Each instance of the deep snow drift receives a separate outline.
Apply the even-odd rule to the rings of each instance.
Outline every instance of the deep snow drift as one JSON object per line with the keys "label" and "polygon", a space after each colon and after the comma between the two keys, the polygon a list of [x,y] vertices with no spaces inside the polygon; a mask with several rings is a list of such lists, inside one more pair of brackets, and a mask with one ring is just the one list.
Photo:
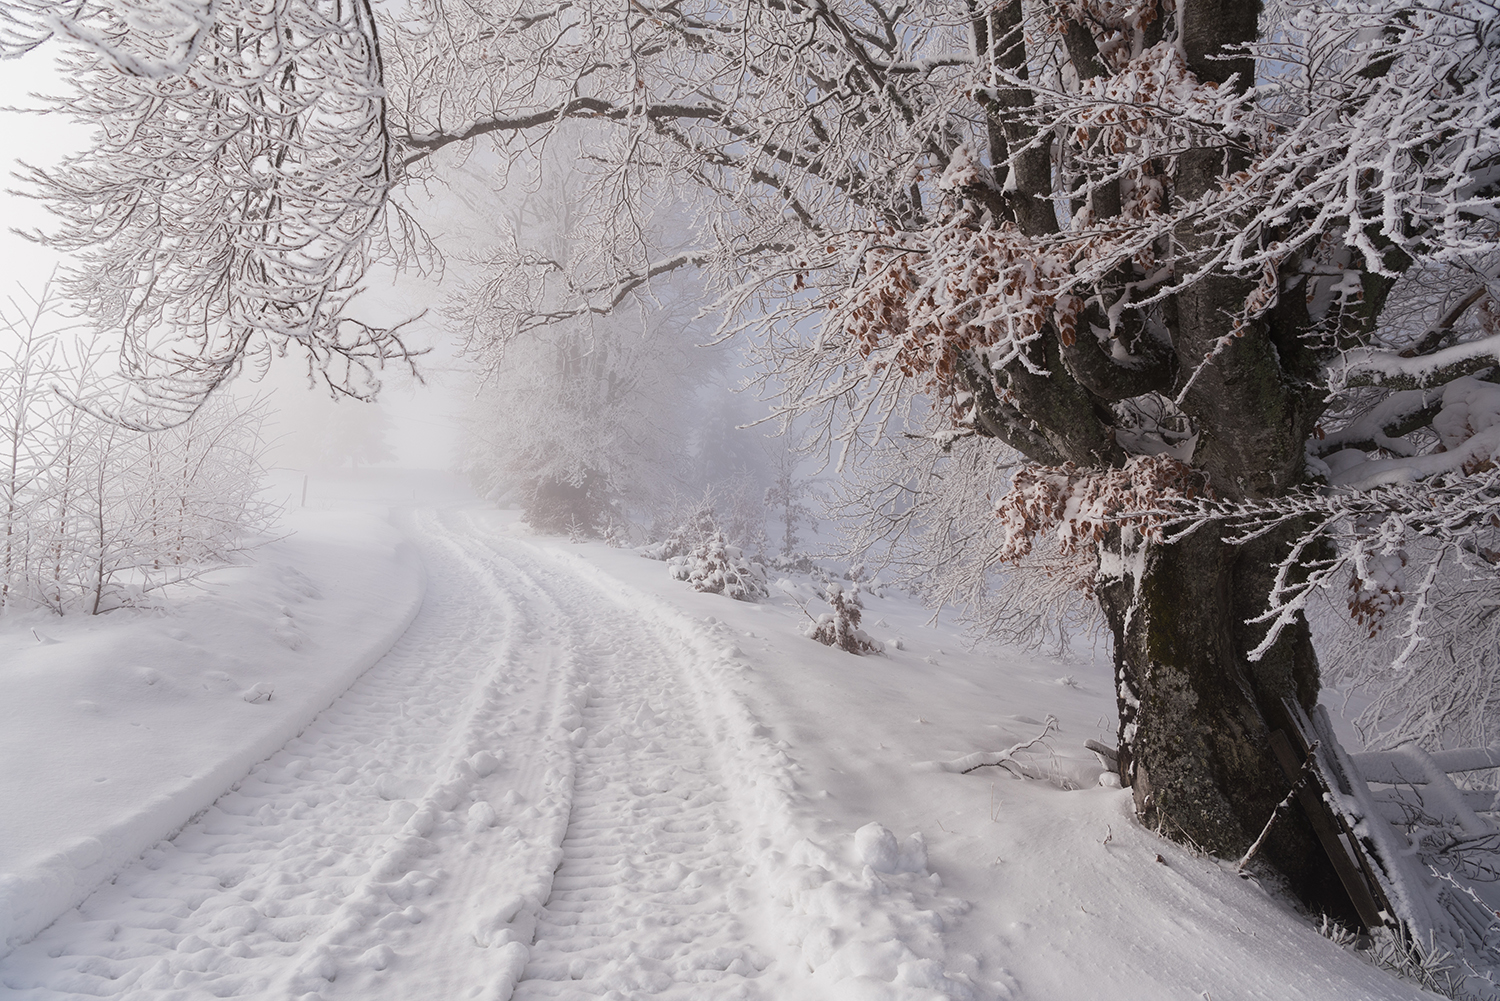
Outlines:
{"label": "deep snow drift", "polygon": [[[426,503],[423,483],[386,483],[363,501],[355,488],[296,517],[297,535],[259,552],[255,565],[218,574],[211,590],[156,613],[118,613],[98,620],[7,621],[0,636],[7,697],[0,746],[7,811],[0,839],[0,914],[12,951],[0,963],[0,985],[13,997],[629,998],[910,999],[1411,998],[1419,993],[1331,943],[1263,887],[1136,827],[1126,792],[1103,786],[1084,739],[1111,737],[1113,704],[1107,666],[1089,650],[1070,659],[969,649],[961,633],[898,593],[866,594],[865,625],[887,652],[858,658],[805,639],[807,616],[825,610],[808,580],[788,581],[757,605],[694,592],[634,552],[530,536],[513,515],[473,501]],[[1053,716],[1058,725],[1018,779],[999,767],[957,775],[943,764],[1033,738]],[[371,513],[401,499],[387,526]]]}

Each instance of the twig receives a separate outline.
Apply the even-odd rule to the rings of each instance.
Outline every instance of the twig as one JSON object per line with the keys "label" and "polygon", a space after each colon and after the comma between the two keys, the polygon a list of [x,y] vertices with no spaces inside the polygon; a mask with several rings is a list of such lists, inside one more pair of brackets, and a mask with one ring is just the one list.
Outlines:
{"label": "twig", "polygon": [[799,600],[795,594],[788,588],[780,588],[781,592],[791,599],[799,608],[809,620],[816,624],[818,620],[810,614],[805,604]]}
{"label": "twig", "polygon": [[1019,766],[1019,762],[1014,762],[1014,755],[1022,751],[1028,750],[1041,743],[1058,727],[1058,720],[1049,714],[1042,732],[1028,741],[1020,742],[1003,751],[995,752],[975,752],[953,761],[941,763],[941,768],[946,771],[967,774],[982,767],[993,766],[1003,767],[1020,777],[1026,777],[1011,768],[1012,763]]}

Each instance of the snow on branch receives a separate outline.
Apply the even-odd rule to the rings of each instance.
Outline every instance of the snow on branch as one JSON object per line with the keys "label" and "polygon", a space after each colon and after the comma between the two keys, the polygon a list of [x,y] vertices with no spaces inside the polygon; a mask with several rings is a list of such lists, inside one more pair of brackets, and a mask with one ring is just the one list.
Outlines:
{"label": "snow on branch", "polygon": [[1059,467],[1023,466],[1013,474],[1010,491],[997,502],[994,511],[1005,527],[1005,540],[998,555],[1001,560],[1016,560],[1030,553],[1035,537],[1051,532],[1064,553],[1092,546],[1114,528],[1127,524],[1148,539],[1160,541],[1175,512],[1211,497],[1205,474],[1168,455],[1145,456],[1132,456],[1121,468],[1081,469],[1070,464]]}
{"label": "snow on branch", "polygon": [[50,39],[54,30],[53,19],[72,19],[83,7],[86,0],[74,0],[70,3],[59,3],[52,0],[4,0],[0,5],[0,59],[13,59],[26,55]]}
{"label": "snow on branch", "polygon": [[1048,738],[1058,727],[1058,720],[1050,714],[1045,721],[1043,731],[1026,741],[1021,741],[1002,751],[978,751],[950,761],[937,763],[942,771],[964,774],[989,766],[1002,767],[1017,777],[1028,778],[1039,777],[1034,767],[1022,762],[1017,756],[1022,752],[1031,750],[1039,745],[1045,746]]}
{"label": "snow on branch", "polygon": [[[1350,587],[1352,611],[1372,622],[1409,601],[1406,643],[1392,667],[1400,668],[1425,640],[1423,628],[1430,610],[1428,599],[1446,557],[1458,558],[1480,573],[1495,575],[1500,553],[1488,545],[1500,523],[1500,470],[1491,464],[1472,473],[1448,472],[1418,483],[1389,483],[1358,490],[1306,491],[1269,500],[1228,503],[1204,497],[1174,512],[1157,509],[1158,516],[1178,531],[1165,533],[1168,542],[1209,522],[1223,523],[1228,541],[1242,545],[1288,524],[1298,527],[1297,539],[1280,562],[1266,612],[1252,621],[1271,624],[1266,636],[1249,657],[1257,660],[1304,610],[1315,591]],[[1420,543],[1429,547],[1428,566],[1419,583],[1412,585],[1408,549]],[[1335,532],[1339,544],[1332,554],[1319,548],[1323,536]]]}
{"label": "snow on branch", "polygon": [[[186,73],[198,58],[219,12],[215,5],[206,5],[196,0],[156,0],[147,11],[139,11],[133,21],[137,29],[148,27],[155,43],[148,55],[138,47],[122,43],[118,36],[112,38],[108,24],[101,30],[88,23],[90,19],[80,13],[90,14],[82,3],[75,4],[75,12],[54,9],[43,15],[41,20],[53,34],[72,41],[96,53],[124,73],[146,79],[161,79]],[[140,15],[148,13],[149,21]]]}
{"label": "snow on branch", "polygon": [[1330,379],[1335,386],[1374,386],[1396,389],[1423,388],[1442,384],[1452,379],[1477,373],[1500,364],[1500,334],[1455,345],[1424,355],[1412,356],[1405,353],[1369,347],[1355,348],[1344,353],[1330,369]]}
{"label": "snow on branch", "polygon": [[378,389],[382,367],[412,360],[398,329],[364,322],[347,313],[374,253],[393,180],[381,54],[369,4],[319,0],[205,6],[173,0],[113,0],[58,28],[75,41],[66,58],[76,92],[64,110],[98,131],[96,145],[53,168],[27,167],[26,178],[61,221],[56,231],[37,238],[80,256],[62,290],[102,326],[124,333],[123,360],[145,407],[186,414],[240,367],[248,354],[299,348],[334,390],[366,398]]}
{"label": "snow on branch", "polygon": [[[1473,473],[1492,466],[1500,452],[1500,385],[1467,376],[1451,379],[1440,391],[1405,391],[1392,395],[1361,417],[1309,447],[1310,465],[1334,487],[1360,491],[1387,484],[1411,483],[1445,473]],[[1428,450],[1419,450],[1405,436],[1391,432],[1409,431],[1424,427],[1437,442]]]}

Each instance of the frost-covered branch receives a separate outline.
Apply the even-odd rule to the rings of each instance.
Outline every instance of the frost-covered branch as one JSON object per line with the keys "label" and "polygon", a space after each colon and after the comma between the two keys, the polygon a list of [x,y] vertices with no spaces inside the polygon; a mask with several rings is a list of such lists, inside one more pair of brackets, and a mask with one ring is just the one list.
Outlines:
{"label": "frost-covered branch", "polygon": [[1351,683],[1374,685],[1375,700],[1363,723],[1383,740],[1419,739],[1433,747],[1455,740],[1484,746],[1500,735],[1491,724],[1500,705],[1500,678],[1492,658],[1500,630],[1500,473],[1494,466],[1473,474],[1449,473],[1416,483],[1300,493],[1258,503],[1229,503],[1201,500],[1158,515],[1175,520],[1177,533],[1197,531],[1206,521],[1222,522],[1230,542],[1242,545],[1289,527],[1295,540],[1279,563],[1264,611],[1252,621],[1268,626],[1251,658],[1262,654],[1321,596],[1348,618],[1348,628],[1332,626],[1335,641],[1327,651],[1331,675]]}
{"label": "frost-covered branch", "polygon": [[65,60],[74,95],[63,100],[63,110],[98,132],[96,145],[55,167],[29,166],[24,177],[60,220],[56,229],[38,237],[79,257],[61,288],[102,327],[124,335],[123,363],[136,384],[139,403],[171,421],[189,413],[239,368],[248,354],[300,348],[335,389],[365,397],[376,391],[383,366],[411,362],[398,330],[354,319],[347,313],[375,251],[393,179],[381,50],[366,0],[279,0],[270,4],[222,3],[209,7],[170,0],[114,0],[81,7],[65,22],[50,14],[53,29],[70,40]]}

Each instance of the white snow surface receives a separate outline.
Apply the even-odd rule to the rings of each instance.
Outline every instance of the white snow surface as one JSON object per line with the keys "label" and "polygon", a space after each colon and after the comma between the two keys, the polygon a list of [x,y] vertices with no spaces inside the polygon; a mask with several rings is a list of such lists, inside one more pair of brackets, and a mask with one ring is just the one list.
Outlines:
{"label": "white snow surface", "polygon": [[303,511],[286,525],[298,536],[262,547],[252,565],[217,571],[160,612],[119,611],[99,617],[32,615],[3,620],[0,630],[0,804],[0,955],[33,936],[160,840],[170,835],[305,727],[399,639],[421,605],[424,578],[417,552],[380,516]]}
{"label": "white snow surface", "polygon": [[[899,593],[865,594],[865,624],[887,653],[859,658],[805,639],[795,585],[758,604],[695,592],[630,551],[531,536],[513,515],[474,501],[399,505],[386,523],[369,503],[329,502],[292,520],[297,533],[164,612],[0,623],[0,671],[7,692],[0,738],[0,912],[10,951],[0,962],[0,996],[17,998],[586,999],[764,999],[768,1001],[998,1001],[1002,999],[1391,999],[1423,996],[1331,943],[1271,892],[1221,863],[1157,838],[1133,823],[1128,792],[1103,786],[1086,738],[1112,741],[1113,699],[1107,662],[1089,651],[1068,659],[968,647],[961,633]],[[940,763],[1009,748],[1040,733],[1050,715],[1058,728],[1026,761],[1025,780],[998,766],[956,775]]]}

